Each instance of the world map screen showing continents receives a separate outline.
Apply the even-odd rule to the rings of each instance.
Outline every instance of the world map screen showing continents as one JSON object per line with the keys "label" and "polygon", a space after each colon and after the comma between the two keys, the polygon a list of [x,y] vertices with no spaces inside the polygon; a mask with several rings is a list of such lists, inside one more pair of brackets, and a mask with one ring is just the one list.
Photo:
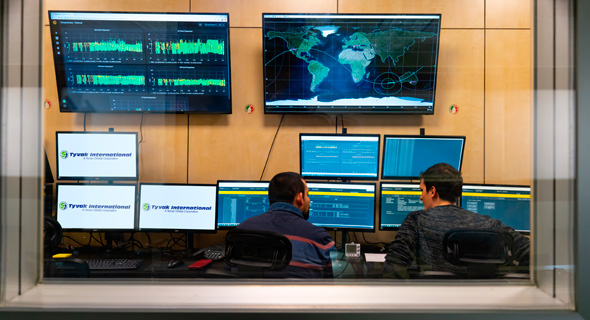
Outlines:
{"label": "world map screen showing continents", "polygon": [[420,15],[285,14],[263,14],[263,47],[265,113],[363,113],[434,114],[434,106],[441,16],[437,14]]}

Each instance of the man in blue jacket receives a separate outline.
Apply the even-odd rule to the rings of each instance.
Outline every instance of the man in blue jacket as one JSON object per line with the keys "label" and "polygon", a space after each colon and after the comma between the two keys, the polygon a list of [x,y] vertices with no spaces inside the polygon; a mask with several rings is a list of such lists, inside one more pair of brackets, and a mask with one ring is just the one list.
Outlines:
{"label": "man in blue jacket", "polygon": [[307,185],[299,173],[289,172],[283,172],[274,176],[270,182],[268,190],[270,207],[268,211],[260,215],[249,218],[240,224],[237,228],[272,231],[285,235],[292,242],[292,258],[288,267],[281,271],[265,271],[264,277],[285,278],[321,278],[331,276],[331,266],[330,251],[335,250],[335,244],[327,231],[308,222],[310,202]]}

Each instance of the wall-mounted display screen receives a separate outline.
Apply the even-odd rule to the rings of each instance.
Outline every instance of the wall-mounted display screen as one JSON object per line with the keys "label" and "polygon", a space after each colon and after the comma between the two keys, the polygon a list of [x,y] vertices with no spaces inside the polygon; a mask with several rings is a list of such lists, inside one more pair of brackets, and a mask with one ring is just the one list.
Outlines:
{"label": "wall-mounted display screen", "polygon": [[461,171],[466,136],[404,136],[384,135],[383,154],[382,179],[418,179],[421,173],[433,165],[439,163],[446,163]]}
{"label": "wall-mounted display screen", "polygon": [[139,212],[139,230],[180,231],[209,231],[214,232],[216,229],[216,185],[210,185],[150,184],[141,184],[139,197],[140,201]]}
{"label": "wall-mounted display screen", "polygon": [[308,221],[315,225],[329,229],[336,230],[344,230],[374,232],[375,228],[375,196],[376,188],[375,184],[343,183],[308,183],[309,197],[311,201]]}
{"label": "wall-mounted display screen", "polygon": [[381,183],[381,187],[380,191],[381,195],[380,199],[379,230],[397,230],[410,212],[416,211],[424,209],[423,203],[420,201],[421,191],[419,184],[385,183]]}
{"label": "wall-mounted display screen", "polygon": [[56,132],[57,168],[57,180],[89,180],[94,179],[117,180],[137,180],[138,174],[138,158],[137,133],[133,132]]}
{"label": "wall-mounted display screen", "polygon": [[60,111],[65,112],[145,112],[168,113],[231,113],[229,17],[227,13],[190,13],[185,14],[104,12],[79,12],[49,11],[49,19]]}
{"label": "wall-mounted display screen", "polygon": [[529,186],[486,185],[481,185],[465,184],[462,191],[461,206],[470,211],[481,214],[491,216],[492,218],[500,220],[504,224],[513,228],[517,231],[528,233],[530,232],[530,220],[531,222],[530,210],[531,190]]}
{"label": "wall-mounted display screen", "polygon": [[218,181],[217,188],[217,200],[218,220],[217,222],[218,228],[224,228],[235,227],[248,218],[261,214],[267,211],[269,207],[268,191],[269,181]]}
{"label": "wall-mounted display screen", "polygon": [[337,179],[378,179],[379,148],[380,135],[350,135],[328,134],[300,134],[300,163],[302,176],[306,178]]}
{"label": "wall-mounted display screen", "polygon": [[134,229],[136,206],[136,185],[109,185],[87,184],[57,184],[57,202],[56,217],[62,228],[66,230],[75,230],[102,231],[117,230],[122,231]]}
{"label": "wall-mounted display screen", "polygon": [[263,52],[265,113],[374,113],[433,114],[435,97],[441,14],[393,14],[389,15],[351,14],[263,14]]}

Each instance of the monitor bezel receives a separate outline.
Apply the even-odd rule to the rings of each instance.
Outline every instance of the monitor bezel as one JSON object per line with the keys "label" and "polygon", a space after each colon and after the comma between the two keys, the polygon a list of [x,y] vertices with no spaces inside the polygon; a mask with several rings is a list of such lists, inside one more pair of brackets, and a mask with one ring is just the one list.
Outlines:
{"label": "monitor bezel", "polygon": [[[467,183],[463,183],[462,188],[462,192],[458,202],[458,206],[462,208],[463,195],[463,187],[468,186],[473,186],[496,187],[500,188],[505,187],[526,188],[530,189],[529,190],[530,195],[532,196],[532,192],[531,194],[532,189],[530,185],[518,185],[496,184],[489,184]],[[531,230],[518,230],[513,228],[515,231],[520,233],[521,234],[526,235],[530,235],[531,234]],[[529,219],[531,218],[530,211],[529,213]],[[532,221],[530,221],[531,226],[532,228]]]}
{"label": "monitor bezel", "polygon": [[[382,231],[395,231],[399,230],[400,227],[382,227],[383,205],[383,193],[382,195],[383,189],[383,184],[394,184],[398,185],[417,186],[419,190],[419,183],[401,182],[395,182],[381,181],[380,183],[379,198],[379,214],[378,212],[379,220],[379,230]],[[410,213],[409,211],[408,214]]]}
{"label": "monitor bezel", "polygon": [[436,104],[436,100],[438,80],[438,67],[440,56],[440,42],[442,26],[442,14],[438,13],[418,13],[414,14],[406,13],[400,13],[396,14],[388,13],[359,13],[355,14],[349,13],[282,13],[262,12],[262,46],[263,54],[266,50],[264,26],[265,26],[265,15],[289,15],[305,17],[308,16],[356,16],[438,16],[439,24],[438,23],[436,54],[434,76],[435,89],[432,104],[432,112],[420,111],[406,111],[402,112],[396,111],[365,111],[367,110],[355,111],[350,110],[342,111],[329,111],[325,110],[321,111],[310,110],[300,111],[274,111],[268,109],[265,88],[266,71],[264,58],[264,54],[262,55],[263,75],[263,83],[262,87],[264,114],[316,114],[354,114],[377,115],[434,115]]}
{"label": "monitor bezel", "polygon": [[[227,18],[227,53],[229,92],[228,111],[113,111],[109,110],[95,111],[62,110],[60,103],[59,108],[60,113],[79,113],[116,114],[136,114],[143,113],[166,114],[211,114],[228,115],[232,114],[233,108],[233,97],[232,93],[233,87],[231,79],[231,61],[230,16],[229,12],[161,12],[123,11],[112,11],[108,10],[100,11],[74,10],[48,10],[48,21],[51,21],[51,14],[54,13],[109,14],[127,14],[150,15],[225,15]],[[58,57],[53,49],[53,41],[51,54],[53,58],[53,63],[55,71],[56,83],[58,97],[58,101],[62,101],[63,95],[60,88],[67,88],[67,85],[64,85],[58,81],[58,70],[57,65],[65,65],[63,59],[58,59]]]}
{"label": "monitor bezel", "polygon": [[135,232],[137,228],[137,211],[138,191],[137,184],[133,183],[134,184],[126,183],[122,184],[92,183],[56,183],[55,211],[56,213],[55,219],[59,222],[59,202],[58,204],[59,192],[60,186],[105,186],[109,187],[126,186],[133,186],[135,195],[133,205],[134,225],[132,229],[124,228],[103,228],[105,229],[97,228],[69,228],[61,227],[66,232]]}
{"label": "monitor bezel", "polygon": [[456,168],[460,173],[462,169],[466,142],[466,136],[439,135],[384,135],[383,140],[381,168],[381,180],[407,180],[411,181],[416,180],[420,180],[420,176],[386,176],[384,168],[385,168],[386,143],[388,138],[398,138],[429,139],[463,139],[460,162],[459,163],[460,167]]}
{"label": "monitor bezel", "polygon": [[[114,132],[104,131],[56,131],[55,139],[56,145],[56,179],[64,181],[130,181],[134,181],[138,180],[139,176],[139,153],[138,132],[120,132],[112,131]],[[130,134],[135,135],[135,177],[119,177],[115,176],[107,177],[95,177],[91,176],[87,177],[81,176],[64,177],[60,177],[60,166],[59,162],[60,154],[59,142],[58,137],[61,134],[110,134],[108,135],[117,134]]]}
{"label": "monitor bezel", "polygon": [[215,199],[215,221],[213,230],[207,229],[190,229],[176,228],[172,229],[158,228],[140,228],[141,212],[141,187],[145,185],[160,186],[184,186],[191,187],[189,186],[204,187],[215,187],[215,195],[217,195],[217,190],[215,184],[191,184],[169,183],[140,183],[139,186],[137,196],[138,205],[137,206],[137,216],[136,230],[139,232],[167,233],[173,232],[176,233],[192,233],[213,234],[217,232],[217,199]]}
{"label": "monitor bezel", "polygon": [[[381,134],[348,134],[326,133],[320,133],[316,134],[312,133],[299,133],[299,166],[300,164],[299,172],[305,180],[337,180],[348,181],[352,180],[373,181],[379,180],[379,167],[380,163],[379,159],[380,155]],[[303,154],[302,150],[303,146],[303,136],[312,136],[335,137],[377,137],[377,150],[376,173],[376,177],[340,176],[333,175],[327,176],[309,176],[303,174]]]}
{"label": "monitor bezel", "polygon": [[[318,182],[314,181],[307,184],[323,184],[346,185],[363,185],[365,186],[370,185],[374,187],[373,206],[373,211],[372,220],[373,226],[371,229],[347,227],[329,227],[319,226],[314,224],[314,226],[323,228],[328,231],[344,231],[359,232],[376,233],[376,224],[377,222],[376,215],[377,187],[377,182],[358,183],[352,182]],[[311,210],[311,204],[310,207]]]}
{"label": "monitor bezel", "polygon": [[[265,183],[269,184],[270,182],[271,181],[263,180],[218,180],[216,186],[216,216],[217,214],[216,225],[218,230],[230,230],[237,227],[238,226],[220,226],[219,223],[219,212],[220,208],[219,203],[219,184],[222,183]],[[264,212],[259,213],[263,215]],[[267,185],[267,189],[268,191],[268,187]]]}

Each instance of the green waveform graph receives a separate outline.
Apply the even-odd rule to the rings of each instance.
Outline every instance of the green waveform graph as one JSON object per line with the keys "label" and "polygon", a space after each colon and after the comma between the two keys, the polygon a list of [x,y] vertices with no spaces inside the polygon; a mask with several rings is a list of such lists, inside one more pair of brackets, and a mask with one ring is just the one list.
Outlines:
{"label": "green waveform graph", "polygon": [[215,86],[226,87],[226,79],[164,79],[158,78],[160,79],[154,79],[154,85],[163,86]]}
{"label": "green waveform graph", "polygon": [[152,53],[159,54],[188,55],[196,55],[200,54],[203,55],[208,54],[225,55],[225,42],[217,40],[209,39],[204,42],[197,38],[196,41],[179,39],[178,41],[165,41],[155,40],[152,44]]}
{"label": "green waveform graph", "polygon": [[141,75],[131,75],[127,76],[121,75],[76,75],[76,84],[81,85],[116,86],[124,86],[128,85],[139,86],[145,85],[145,76]]}
{"label": "green waveform graph", "polygon": [[111,39],[104,41],[82,42],[72,42],[71,45],[73,52],[121,52],[123,53],[128,52],[132,52],[139,53],[143,52],[143,47],[141,42],[127,43],[123,40],[117,39],[115,40]]}

